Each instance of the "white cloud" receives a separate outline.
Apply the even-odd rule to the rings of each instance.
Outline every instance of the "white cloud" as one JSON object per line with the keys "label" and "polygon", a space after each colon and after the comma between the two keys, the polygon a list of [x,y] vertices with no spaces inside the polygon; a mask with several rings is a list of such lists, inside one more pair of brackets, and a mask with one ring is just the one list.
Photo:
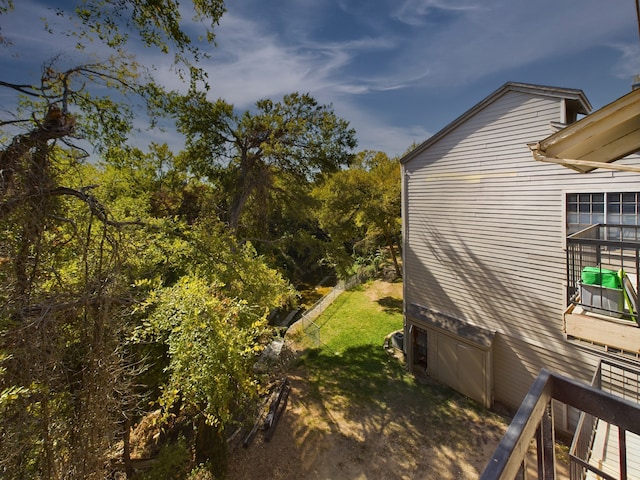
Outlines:
{"label": "white cloud", "polygon": [[405,0],[393,14],[393,17],[406,24],[413,26],[421,26],[427,23],[431,14],[438,10],[452,12],[462,12],[474,10],[481,8],[477,1],[473,0]]}
{"label": "white cloud", "polygon": [[[568,0],[545,0],[536,2],[524,1],[489,0],[476,3],[483,8],[473,8],[472,2],[454,2],[447,5],[467,9],[462,18],[433,31],[429,28],[419,29],[409,29],[413,37],[393,65],[399,69],[406,65],[405,73],[431,71],[425,82],[430,86],[463,84],[503,70],[529,65],[534,62],[579,52],[600,45],[617,32],[628,30],[632,8],[627,12],[622,8],[612,6],[598,0],[585,0],[580,2],[580,9]],[[437,4],[442,6],[444,2],[425,1],[421,2],[411,0],[403,5],[428,7]]]}
{"label": "white cloud", "polygon": [[258,99],[268,97],[278,97],[293,91],[316,92],[326,91],[364,93],[376,88],[375,81],[355,77],[351,82],[347,69],[360,52],[392,49],[394,45],[393,39],[367,37],[345,42],[316,42],[303,38],[295,42],[285,44],[277,34],[266,29],[258,22],[235,16],[231,12],[221,23],[219,31],[219,48],[212,52],[212,61],[207,67],[212,85],[212,94],[240,107],[247,107]]}
{"label": "white cloud", "polygon": [[626,80],[630,79],[637,75],[640,75],[640,50],[635,42],[631,44],[624,44],[620,43],[611,45],[612,48],[620,53],[620,58],[616,64],[616,68],[615,73],[617,77]]}

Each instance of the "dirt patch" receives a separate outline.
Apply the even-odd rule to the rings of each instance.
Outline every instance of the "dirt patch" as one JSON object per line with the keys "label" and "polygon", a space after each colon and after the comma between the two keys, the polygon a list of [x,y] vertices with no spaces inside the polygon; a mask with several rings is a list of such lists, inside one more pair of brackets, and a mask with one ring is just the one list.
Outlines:
{"label": "dirt patch", "polygon": [[403,298],[403,285],[401,281],[391,282],[377,280],[373,282],[367,287],[366,294],[371,300],[375,302],[385,298],[394,298],[400,300]]}
{"label": "dirt patch", "polygon": [[[408,390],[386,392],[377,400],[355,406],[352,400],[322,391],[310,380],[303,366],[290,368],[287,373],[291,383],[291,389],[286,410],[276,427],[276,432],[268,443],[258,434],[249,447],[232,446],[227,479],[233,480],[258,479],[366,479],[370,480],[430,478],[447,479],[477,479],[507,428],[507,422],[501,417],[478,407],[456,394],[416,398],[408,394]],[[401,308],[402,284],[378,281],[367,289],[367,294],[383,308]],[[394,361],[403,362],[401,354],[391,357]]]}
{"label": "dirt patch", "polygon": [[380,480],[392,478],[411,479],[419,478],[462,479],[478,478],[506,428],[504,423],[497,422],[494,416],[483,418],[479,415],[461,415],[460,420],[465,423],[466,433],[461,437],[457,429],[435,431],[429,405],[407,404],[406,398],[398,398],[396,402],[386,402],[383,410],[374,405],[354,411],[345,408],[340,398],[317,398],[300,371],[290,377],[292,388],[287,409],[277,426],[277,430],[270,442],[265,442],[262,436],[257,436],[249,448],[236,447],[232,450],[228,478],[234,480],[255,478],[276,479],[361,479]]}

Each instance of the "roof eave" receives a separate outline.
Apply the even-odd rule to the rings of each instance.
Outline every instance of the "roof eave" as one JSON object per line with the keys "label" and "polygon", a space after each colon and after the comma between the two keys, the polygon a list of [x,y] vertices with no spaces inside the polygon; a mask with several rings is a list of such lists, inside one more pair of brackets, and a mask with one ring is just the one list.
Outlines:
{"label": "roof eave", "polygon": [[640,172],[640,167],[625,165],[609,165],[616,161],[640,150],[640,89],[631,92],[593,113],[570,125],[537,143],[528,145],[535,160],[564,165],[582,173],[587,173],[597,168],[607,168],[617,170]]}
{"label": "roof eave", "polygon": [[585,114],[589,113],[592,107],[583,90],[538,85],[514,82],[507,82],[495,91],[458,117],[439,131],[402,157],[399,163],[406,164],[425,150],[459,126],[475,115],[489,105],[508,92],[512,91],[574,100],[578,102],[580,106],[579,111]]}

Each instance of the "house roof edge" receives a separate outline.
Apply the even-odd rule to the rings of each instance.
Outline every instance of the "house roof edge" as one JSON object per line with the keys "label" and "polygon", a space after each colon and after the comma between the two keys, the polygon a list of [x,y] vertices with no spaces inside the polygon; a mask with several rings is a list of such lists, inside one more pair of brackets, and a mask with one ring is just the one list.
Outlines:
{"label": "house roof edge", "polygon": [[579,89],[556,87],[514,82],[507,82],[454,120],[401,158],[399,163],[404,164],[409,162],[415,157],[459,126],[508,92],[512,91],[574,100],[578,102],[581,108],[580,113],[587,114],[591,112],[592,106],[583,91]]}

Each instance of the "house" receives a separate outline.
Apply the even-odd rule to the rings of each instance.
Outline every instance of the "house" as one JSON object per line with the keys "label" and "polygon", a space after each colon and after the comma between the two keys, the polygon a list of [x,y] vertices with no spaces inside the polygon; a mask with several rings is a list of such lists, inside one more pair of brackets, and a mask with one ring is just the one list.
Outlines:
{"label": "house", "polygon": [[[632,229],[636,235],[640,219],[640,177],[637,152],[640,138],[640,89],[595,113],[582,90],[508,82],[402,158],[402,205],[404,254],[405,350],[411,371],[430,376],[491,408],[495,401],[515,411],[542,368],[588,383],[601,358],[640,367],[640,329],[635,318],[618,305],[626,317],[610,319],[611,311],[591,312],[579,293],[581,269],[615,248],[593,244],[593,239],[582,240],[598,252],[571,257],[568,253],[579,239],[570,238],[594,224],[626,224],[617,230],[618,241]],[[638,250],[634,256],[622,256],[625,269],[637,293]],[[567,429],[577,421],[570,409],[557,405],[556,427]],[[617,328],[593,327],[589,326],[611,321]],[[616,331],[606,339],[602,331]]]}

